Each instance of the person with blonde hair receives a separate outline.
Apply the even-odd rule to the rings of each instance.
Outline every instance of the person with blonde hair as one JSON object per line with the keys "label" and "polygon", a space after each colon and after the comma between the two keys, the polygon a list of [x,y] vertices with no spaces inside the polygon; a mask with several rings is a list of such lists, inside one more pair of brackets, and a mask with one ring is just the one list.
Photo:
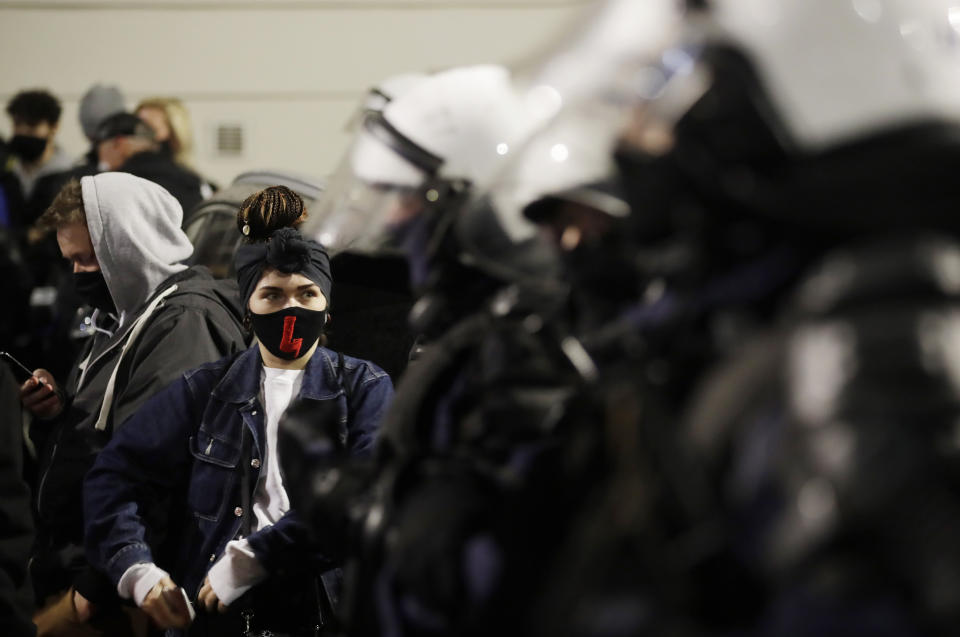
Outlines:
{"label": "person with blonde hair", "polygon": [[180,99],[173,97],[151,97],[140,101],[135,110],[135,114],[148,124],[155,131],[155,138],[177,163],[189,168],[194,169],[193,149],[194,145],[191,120],[188,111]]}

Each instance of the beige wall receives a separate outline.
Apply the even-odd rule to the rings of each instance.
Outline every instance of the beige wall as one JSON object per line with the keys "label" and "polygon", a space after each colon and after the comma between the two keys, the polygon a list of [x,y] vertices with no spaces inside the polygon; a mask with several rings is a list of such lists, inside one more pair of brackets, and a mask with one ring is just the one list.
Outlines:
{"label": "beige wall", "polygon": [[[96,82],[116,84],[125,92],[129,108],[146,95],[167,94],[183,98],[191,112],[197,144],[199,170],[223,185],[244,169],[273,168],[320,176],[332,170],[346,143],[343,125],[368,86],[393,73],[483,62],[510,62],[539,47],[579,14],[591,0],[260,0],[0,0],[0,99],[4,104],[19,88],[49,87],[64,103],[60,139],[67,152],[78,155],[87,149],[77,119],[77,102],[87,87]],[[213,134],[220,123],[240,123],[246,131],[246,152],[239,158],[217,157]],[[0,134],[9,135],[9,120],[0,116]]]}

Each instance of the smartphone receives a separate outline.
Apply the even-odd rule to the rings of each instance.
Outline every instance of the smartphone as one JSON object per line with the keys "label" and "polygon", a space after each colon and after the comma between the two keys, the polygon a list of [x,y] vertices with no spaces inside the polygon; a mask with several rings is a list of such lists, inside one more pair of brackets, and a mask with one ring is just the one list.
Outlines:
{"label": "smartphone", "polygon": [[195,619],[196,614],[192,604],[190,602],[186,592],[182,587],[177,587],[173,588],[163,588],[162,593],[165,600],[177,615],[188,615],[191,622]]}
{"label": "smartphone", "polygon": [[32,371],[25,366],[7,351],[0,351],[0,356],[8,365],[17,380],[21,384],[25,382],[30,378],[33,377]]}

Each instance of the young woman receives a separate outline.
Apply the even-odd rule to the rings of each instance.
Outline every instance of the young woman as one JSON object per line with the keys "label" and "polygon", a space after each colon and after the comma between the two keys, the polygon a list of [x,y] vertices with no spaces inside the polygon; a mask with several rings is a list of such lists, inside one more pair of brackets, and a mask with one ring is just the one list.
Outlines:
{"label": "young woman", "polygon": [[[389,377],[375,364],[334,353],[320,344],[331,286],[328,256],[320,244],[303,239],[295,229],[282,228],[265,241],[240,246],[236,258],[238,285],[258,343],[243,353],[193,370],[146,403],[101,453],[85,484],[86,545],[90,559],[113,579],[121,596],[133,600],[163,628],[186,628],[191,621],[170,591],[182,585],[189,598],[208,611],[199,615],[189,634],[242,634],[241,610],[253,616],[253,627],[291,634],[310,634],[317,623],[318,574],[335,566],[313,542],[289,505],[283,485],[282,460],[276,452],[278,420],[295,398],[305,402],[317,417],[317,436],[340,450],[362,456],[371,450],[379,422],[393,393]],[[219,617],[214,610],[233,611]]]}

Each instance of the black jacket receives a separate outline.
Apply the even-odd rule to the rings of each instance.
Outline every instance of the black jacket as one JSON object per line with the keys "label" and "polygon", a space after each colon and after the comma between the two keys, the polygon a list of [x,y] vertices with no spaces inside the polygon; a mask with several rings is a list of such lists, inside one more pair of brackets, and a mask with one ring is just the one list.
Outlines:
{"label": "black jacket", "polygon": [[[44,438],[39,483],[36,496],[38,529],[34,563],[35,585],[38,595],[63,589],[85,565],[81,550],[83,533],[81,485],[97,454],[121,425],[149,398],[189,369],[244,349],[247,339],[243,328],[235,282],[214,279],[204,267],[193,267],[172,276],[159,285],[152,296],[110,337],[101,334],[91,337],[63,388],[69,396],[68,408],[52,422],[34,424],[35,438]],[[130,338],[140,317],[145,315],[152,301],[175,285],[177,289],[166,296],[142,324],[141,332],[134,339]],[[110,380],[116,370],[112,402],[100,418]],[[98,419],[102,420],[103,430],[96,429]]]}
{"label": "black jacket", "polygon": [[27,582],[27,564],[33,533],[33,527],[29,504],[29,491],[21,476],[23,451],[20,416],[21,412],[17,383],[4,365],[0,365],[0,634],[15,637],[34,635],[36,631],[30,620],[32,605]]}
{"label": "black jacket", "polygon": [[121,172],[126,172],[158,184],[164,188],[178,200],[184,212],[184,218],[198,204],[202,201],[201,187],[202,179],[195,173],[175,162],[168,154],[157,151],[143,151],[132,156],[117,170]]}

